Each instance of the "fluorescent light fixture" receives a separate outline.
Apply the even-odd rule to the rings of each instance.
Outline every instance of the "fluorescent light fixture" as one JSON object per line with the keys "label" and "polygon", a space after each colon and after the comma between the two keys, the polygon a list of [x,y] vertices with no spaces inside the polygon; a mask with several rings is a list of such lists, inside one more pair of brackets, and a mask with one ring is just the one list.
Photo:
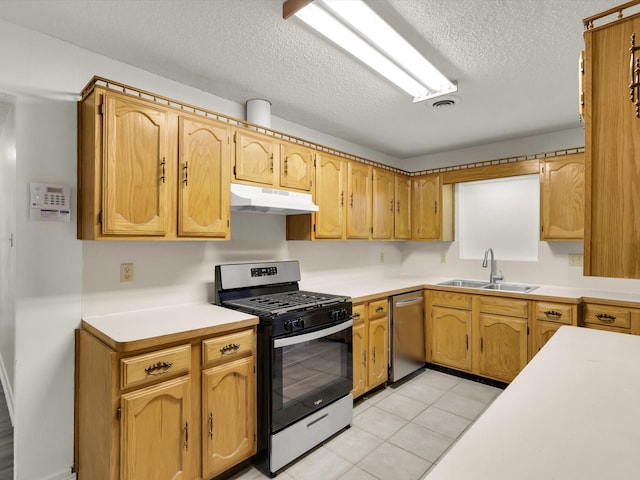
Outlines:
{"label": "fluorescent light fixture", "polygon": [[449,80],[361,0],[315,0],[295,12],[296,16],[323,35],[353,55],[414,97],[413,101],[418,102],[457,91],[457,85]]}

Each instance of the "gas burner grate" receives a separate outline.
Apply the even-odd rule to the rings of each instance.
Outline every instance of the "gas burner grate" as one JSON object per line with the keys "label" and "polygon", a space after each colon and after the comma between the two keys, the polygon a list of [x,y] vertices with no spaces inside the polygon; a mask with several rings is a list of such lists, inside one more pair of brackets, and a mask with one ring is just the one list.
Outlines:
{"label": "gas burner grate", "polygon": [[300,310],[305,310],[334,303],[345,301],[348,298],[344,296],[301,291],[276,293],[223,302],[225,305],[254,311],[260,314],[278,314]]}

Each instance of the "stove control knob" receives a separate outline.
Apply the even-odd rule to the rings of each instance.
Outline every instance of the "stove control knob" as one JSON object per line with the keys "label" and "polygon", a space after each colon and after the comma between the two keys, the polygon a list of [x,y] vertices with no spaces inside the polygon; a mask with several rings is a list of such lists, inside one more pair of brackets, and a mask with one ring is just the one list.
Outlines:
{"label": "stove control knob", "polygon": [[284,322],[284,326],[285,330],[292,332],[294,327],[294,322],[289,320]]}
{"label": "stove control knob", "polygon": [[294,324],[297,328],[302,329],[304,328],[304,323],[305,323],[303,318],[297,318],[299,319],[294,320]]}

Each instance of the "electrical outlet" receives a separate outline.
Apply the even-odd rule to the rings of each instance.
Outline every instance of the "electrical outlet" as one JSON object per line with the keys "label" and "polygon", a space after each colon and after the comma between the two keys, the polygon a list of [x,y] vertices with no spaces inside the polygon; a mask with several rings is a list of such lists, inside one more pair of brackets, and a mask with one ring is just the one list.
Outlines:
{"label": "electrical outlet", "polygon": [[583,254],[569,254],[568,256],[568,260],[569,266],[583,266],[583,258],[584,260]]}
{"label": "electrical outlet", "polygon": [[134,263],[122,263],[120,266],[120,283],[126,283],[133,282],[134,274]]}
{"label": "electrical outlet", "polygon": [[446,255],[445,253],[441,253],[440,256],[440,262],[441,264],[445,264],[446,262]]}

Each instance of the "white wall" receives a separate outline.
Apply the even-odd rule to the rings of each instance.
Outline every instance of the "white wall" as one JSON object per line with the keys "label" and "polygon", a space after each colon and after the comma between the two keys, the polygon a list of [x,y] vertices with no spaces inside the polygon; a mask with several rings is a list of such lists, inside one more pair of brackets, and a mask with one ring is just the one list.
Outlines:
{"label": "white wall", "polygon": [[16,163],[15,152],[15,97],[8,95],[0,94],[0,379],[4,389],[11,421],[13,422],[14,412],[15,364],[15,302],[16,256],[11,239],[15,232],[16,215],[15,200]]}

